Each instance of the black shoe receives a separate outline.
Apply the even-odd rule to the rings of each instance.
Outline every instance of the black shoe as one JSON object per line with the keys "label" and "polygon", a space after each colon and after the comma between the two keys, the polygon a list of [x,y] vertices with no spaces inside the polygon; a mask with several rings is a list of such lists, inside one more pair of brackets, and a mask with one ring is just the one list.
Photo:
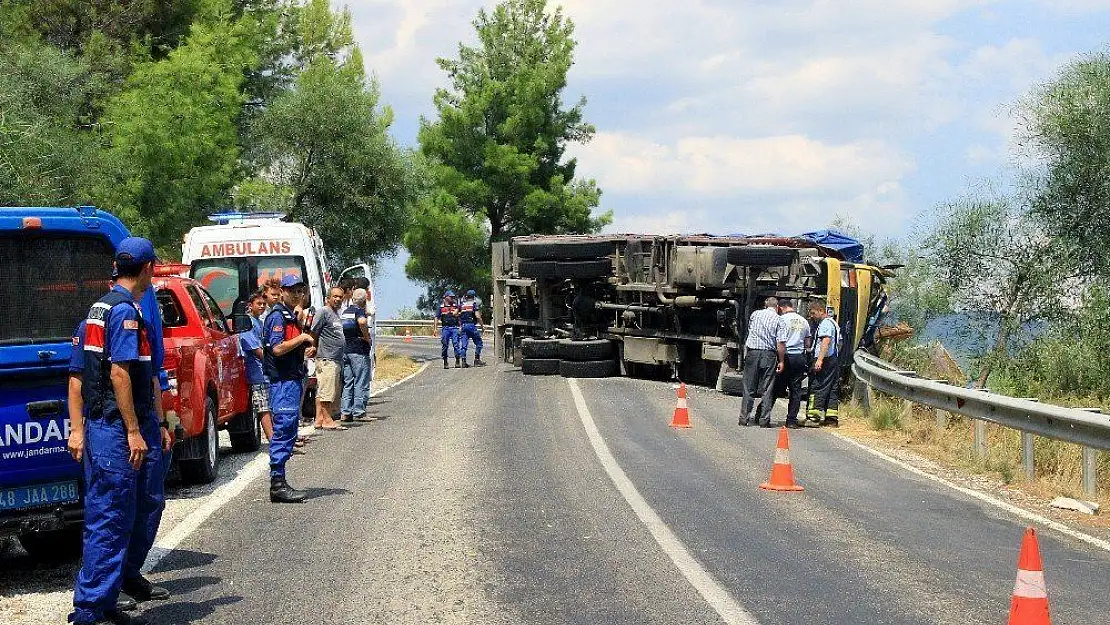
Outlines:
{"label": "black shoe", "polygon": [[478,357],[476,357],[474,362],[474,366],[479,367],[484,366],[487,364]]}
{"label": "black shoe", "polygon": [[122,596],[117,601],[116,610],[120,612],[130,612],[138,609],[138,602],[130,597]]}
{"label": "black shoe", "polygon": [[763,428],[771,428],[772,426],[771,421],[769,420],[764,420],[766,421],[761,421],[759,422],[759,426]]}
{"label": "black shoe", "polygon": [[445,358],[443,360],[443,368],[446,369],[444,370],[449,369],[448,360],[449,359]]}
{"label": "black shoe", "polygon": [[839,427],[839,423],[837,418],[830,418],[826,417],[825,422],[824,420],[823,425],[830,427],[835,428]]}
{"label": "black shoe", "polygon": [[154,585],[142,576],[124,580],[121,586],[121,591],[138,602],[154,600],[164,600],[169,598],[170,594],[168,590]]}
{"label": "black shoe", "polygon": [[305,501],[307,493],[291,488],[283,477],[281,478],[271,478],[270,497],[271,502],[276,503],[299,503]]}
{"label": "black shoe", "polygon": [[788,421],[785,425],[786,428],[791,429],[801,429],[802,427],[803,426],[796,421]]}
{"label": "black shoe", "polygon": [[455,368],[459,368],[461,367],[460,362],[460,357],[456,356],[455,358],[455,362],[454,366]]}
{"label": "black shoe", "polygon": [[470,368],[470,366],[464,359],[462,362],[462,368]]}

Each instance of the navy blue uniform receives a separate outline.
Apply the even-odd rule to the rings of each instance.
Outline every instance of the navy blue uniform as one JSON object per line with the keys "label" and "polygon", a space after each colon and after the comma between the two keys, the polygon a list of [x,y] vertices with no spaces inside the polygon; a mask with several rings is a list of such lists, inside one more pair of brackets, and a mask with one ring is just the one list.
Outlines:
{"label": "navy blue uniform", "polygon": [[459,316],[461,325],[457,340],[458,347],[457,351],[464,360],[466,357],[469,340],[474,341],[476,359],[480,359],[483,345],[480,330],[477,325],[477,318],[480,302],[476,299],[464,299],[459,306]]}
{"label": "navy blue uniform", "polygon": [[268,381],[274,433],[269,445],[270,459],[270,473],[272,478],[285,476],[285,465],[292,454],[298,431],[300,405],[307,371],[304,354],[306,346],[302,344],[281,356],[274,355],[273,348],[282,343],[300,336],[302,332],[295,313],[283,304],[278,303],[271,309],[263,324],[263,371]]}
{"label": "navy blue uniform", "polygon": [[457,305],[452,303],[443,302],[436,313],[436,317],[439,321],[441,326],[441,356],[444,360],[448,358],[448,345],[452,347],[454,354],[456,358],[461,357],[461,353],[459,349],[460,318],[459,317],[460,311]]}
{"label": "navy blue uniform", "polygon": [[[79,355],[72,356],[70,367],[81,366],[86,442],[83,464],[86,487],[83,565],[76,578],[73,620],[78,623],[92,623],[115,609],[121,585],[125,580],[139,577],[141,568],[153,543],[164,507],[164,469],[159,422],[154,410],[152,348],[147,326],[133,297],[126,289],[116,286],[92,307],[86,320]],[[130,465],[126,430],[110,378],[112,363],[128,363],[134,406],[141,433],[148,447],[147,456],[138,470]]]}

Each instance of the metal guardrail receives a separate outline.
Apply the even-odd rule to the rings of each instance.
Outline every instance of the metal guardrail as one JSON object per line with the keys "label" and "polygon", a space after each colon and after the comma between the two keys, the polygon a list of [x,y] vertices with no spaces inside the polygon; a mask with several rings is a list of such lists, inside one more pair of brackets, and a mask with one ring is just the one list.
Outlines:
{"label": "metal guardrail", "polygon": [[1110,450],[1110,416],[1099,414],[1096,409],[1088,410],[1043,404],[1034,399],[1015,398],[991,393],[987,390],[958,387],[947,382],[921,378],[914,371],[904,371],[866,352],[856,351],[852,372],[863,385],[860,398],[865,410],[869,411],[871,394],[874,390],[937,410],[938,424],[948,421],[946,413],[963,415],[975,420],[975,447],[977,455],[986,456],[987,450],[984,423],[988,422],[1022,431],[1023,468],[1027,477],[1033,477],[1033,435],[1077,444],[1083,447],[1082,477],[1084,492],[1089,496],[1096,496],[1097,450]]}
{"label": "metal guardrail", "polygon": [[[388,319],[386,320],[378,320],[376,323],[377,328],[399,329],[400,328],[417,328],[422,329],[426,328],[428,331],[426,335],[431,337],[431,332],[435,321],[427,319],[413,319],[409,320],[403,319]],[[480,330],[484,333],[493,333],[493,327],[489,325],[483,325]]]}

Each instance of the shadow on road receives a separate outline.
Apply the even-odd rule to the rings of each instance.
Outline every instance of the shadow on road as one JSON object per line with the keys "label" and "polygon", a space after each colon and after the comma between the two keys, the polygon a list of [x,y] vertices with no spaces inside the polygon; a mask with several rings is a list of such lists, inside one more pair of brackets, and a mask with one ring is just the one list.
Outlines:
{"label": "shadow on road", "polygon": [[213,563],[219,557],[215,554],[179,549],[175,549],[164,558],[154,570],[157,573],[162,573],[174,571],[178,571],[207,566]]}
{"label": "shadow on road", "polygon": [[229,595],[198,602],[174,602],[170,602],[143,610],[142,615],[152,623],[169,623],[180,624],[200,621],[215,613],[218,608],[234,604],[243,600],[243,596],[235,595]]}
{"label": "shadow on road", "polygon": [[347,489],[325,488],[307,488],[303,490],[306,494],[306,501],[330,496],[345,495],[350,495],[351,491]]}
{"label": "shadow on road", "polygon": [[183,595],[210,586],[218,584],[222,582],[222,578],[211,576],[198,576],[171,580],[160,582],[159,585],[165,588],[174,596]]}

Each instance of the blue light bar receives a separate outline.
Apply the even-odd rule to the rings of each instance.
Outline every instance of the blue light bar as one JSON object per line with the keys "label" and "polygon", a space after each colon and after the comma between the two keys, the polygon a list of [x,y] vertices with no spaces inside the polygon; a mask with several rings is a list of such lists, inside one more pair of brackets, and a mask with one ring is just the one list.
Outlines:
{"label": "blue light bar", "polygon": [[285,213],[273,212],[252,212],[248,213],[234,212],[225,212],[212,214],[208,216],[208,220],[218,224],[228,224],[234,221],[261,220],[278,220],[283,219],[287,216]]}

